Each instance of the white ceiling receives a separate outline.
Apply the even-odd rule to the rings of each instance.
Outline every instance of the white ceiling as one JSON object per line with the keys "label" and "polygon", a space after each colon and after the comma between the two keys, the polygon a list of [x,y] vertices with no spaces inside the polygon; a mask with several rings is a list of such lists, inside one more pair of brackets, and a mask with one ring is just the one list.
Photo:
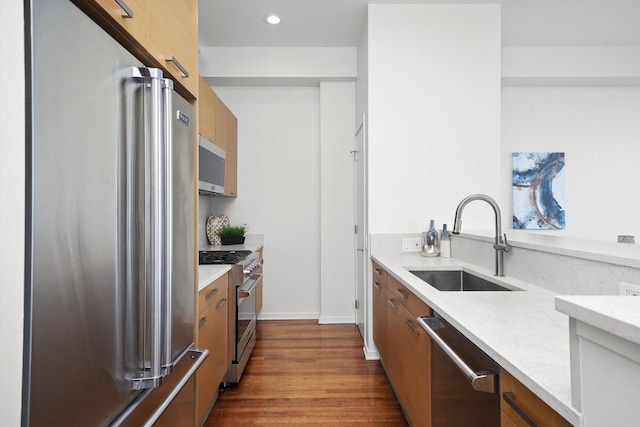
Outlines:
{"label": "white ceiling", "polygon": [[[640,0],[428,0],[388,1],[376,0],[199,0],[199,43],[201,47],[218,46],[236,47],[241,46],[264,47],[321,47],[356,46],[364,23],[368,3],[502,3],[502,46],[575,46],[640,45]],[[276,13],[283,21],[275,26],[263,22],[264,15]]]}

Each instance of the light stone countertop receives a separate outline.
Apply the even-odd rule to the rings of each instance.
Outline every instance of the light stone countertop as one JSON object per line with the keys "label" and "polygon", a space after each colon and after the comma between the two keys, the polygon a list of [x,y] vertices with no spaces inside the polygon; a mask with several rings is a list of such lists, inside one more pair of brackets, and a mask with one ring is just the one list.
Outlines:
{"label": "light stone countertop", "polygon": [[571,317],[634,343],[640,344],[640,297],[628,296],[557,296],[556,305],[557,310]]}
{"label": "light stone countertop", "polygon": [[[378,254],[373,251],[371,258],[441,315],[475,344],[561,415],[574,425],[579,425],[580,416],[571,405],[571,383],[569,341],[569,318],[556,310],[554,293],[512,278],[493,278],[493,272],[452,258],[426,258],[417,253],[405,254]],[[463,270],[513,289],[518,288],[525,291],[505,292],[440,292],[409,272],[410,269],[435,270]]]}
{"label": "light stone countertop", "polygon": [[[255,252],[264,247],[264,235],[260,234],[249,234],[245,236],[245,243],[241,245],[209,245],[199,248],[199,250],[214,251],[247,250]],[[198,290],[200,291],[206,287],[211,283],[226,273],[231,270],[231,265],[198,265]]]}

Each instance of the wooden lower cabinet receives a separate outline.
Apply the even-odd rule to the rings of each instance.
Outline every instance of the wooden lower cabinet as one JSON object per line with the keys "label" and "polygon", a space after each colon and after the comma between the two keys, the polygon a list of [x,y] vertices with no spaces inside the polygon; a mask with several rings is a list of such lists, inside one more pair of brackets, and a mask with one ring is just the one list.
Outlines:
{"label": "wooden lower cabinet", "polygon": [[431,426],[431,386],[430,339],[426,333],[417,323],[416,317],[431,315],[431,309],[411,293],[394,278],[383,271],[374,262],[373,281],[373,335],[390,381],[408,419],[412,426]]}
{"label": "wooden lower cabinet", "polygon": [[403,404],[406,394],[404,382],[405,380],[404,371],[403,354],[406,350],[403,343],[401,333],[403,326],[403,317],[400,304],[391,292],[387,291],[386,323],[387,335],[387,358],[383,359],[386,371],[396,394],[401,404]]}
{"label": "wooden lower cabinet", "polygon": [[373,338],[380,355],[383,360],[386,360],[388,356],[387,333],[387,288],[382,282],[374,278],[373,285]]}
{"label": "wooden lower cabinet", "polygon": [[530,390],[511,375],[507,370],[501,368],[500,375],[500,389],[501,427],[528,427],[532,425],[536,425],[548,427],[568,427],[572,425],[538,397]]}
{"label": "wooden lower cabinet", "polygon": [[405,410],[413,426],[431,426],[431,375],[430,352],[430,339],[426,332],[417,324],[416,317],[401,305],[400,310],[403,317],[403,327],[400,332],[404,347],[402,362],[404,366],[403,372],[404,378],[403,382],[405,393],[403,397]]}
{"label": "wooden lower cabinet", "polygon": [[228,273],[201,290],[198,297],[198,317],[197,348],[207,348],[210,353],[197,372],[196,391],[196,410],[198,425],[202,424],[206,419],[217,396],[219,387],[229,367],[228,313],[229,308],[228,289]]}

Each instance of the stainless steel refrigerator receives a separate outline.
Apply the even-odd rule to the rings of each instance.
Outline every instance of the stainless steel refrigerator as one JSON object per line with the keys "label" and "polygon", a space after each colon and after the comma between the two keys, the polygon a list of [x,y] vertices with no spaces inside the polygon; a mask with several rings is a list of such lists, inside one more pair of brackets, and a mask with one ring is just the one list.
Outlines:
{"label": "stainless steel refrigerator", "polygon": [[36,426],[88,426],[160,424],[194,426],[194,373],[208,353],[194,349],[194,162],[195,120],[192,106],[173,91],[173,81],[163,78],[160,70],[147,68],[68,0],[32,0],[30,7],[30,158],[28,162],[29,227],[23,425]]}

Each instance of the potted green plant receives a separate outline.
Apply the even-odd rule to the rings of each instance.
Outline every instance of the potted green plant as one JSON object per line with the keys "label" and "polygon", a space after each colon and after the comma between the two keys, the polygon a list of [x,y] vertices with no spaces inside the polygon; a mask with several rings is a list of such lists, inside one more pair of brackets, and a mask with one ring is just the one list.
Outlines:
{"label": "potted green plant", "polygon": [[243,244],[245,240],[244,234],[245,236],[246,228],[243,226],[233,226],[229,225],[221,228],[217,233],[221,240],[222,245],[226,245]]}

